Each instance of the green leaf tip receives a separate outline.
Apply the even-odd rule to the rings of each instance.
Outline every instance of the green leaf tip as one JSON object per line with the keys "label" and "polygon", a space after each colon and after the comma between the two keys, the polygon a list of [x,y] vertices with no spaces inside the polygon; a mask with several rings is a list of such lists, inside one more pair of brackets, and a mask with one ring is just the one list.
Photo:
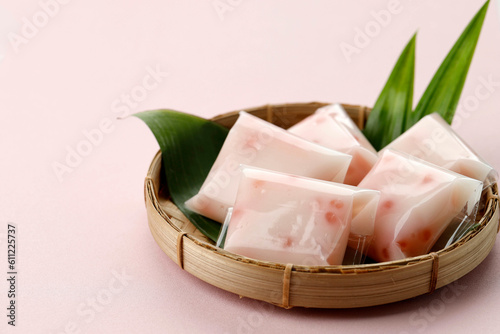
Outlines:
{"label": "green leaf tip", "polygon": [[421,98],[415,109],[406,119],[405,129],[408,129],[426,115],[436,112],[440,114],[450,125],[452,122],[475,50],[480,34],[489,3],[489,0],[487,0],[466,27],[438,69]]}
{"label": "green leaf tip", "polygon": [[409,41],[399,57],[391,73],[368,118],[366,126],[363,132],[375,149],[380,150],[403,132],[405,128],[406,116],[412,112],[413,100],[414,72],[415,66],[415,54],[416,36],[416,32]]}
{"label": "green leaf tip", "polygon": [[173,201],[184,215],[205,235],[213,241],[217,240],[221,224],[193,212],[186,208],[184,203],[198,192],[217,156],[228,133],[227,129],[216,123],[196,116],[172,110],[163,109],[140,112],[133,115],[144,121],[153,133],[160,146],[162,153],[164,171],[170,195]]}
{"label": "green leaf tip", "polygon": [[412,37],[401,54],[387,82],[377,100],[367,121],[364,133],[377,150],[381,149],[428,114],[438,112],[450,125],[453,119],[473,56],[475,50],[490,1],[487,0],[468,24],[443,61],[423,94],[414,111],[412,111],[413,88],[414,82],[415,41],[416,33]]}

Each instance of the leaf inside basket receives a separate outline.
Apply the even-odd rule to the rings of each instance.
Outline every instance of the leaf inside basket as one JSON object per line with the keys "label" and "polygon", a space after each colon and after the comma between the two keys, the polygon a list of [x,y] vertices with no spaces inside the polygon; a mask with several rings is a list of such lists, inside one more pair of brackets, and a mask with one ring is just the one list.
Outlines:
{"label": "leaf inside basket", "polygon": [[221,224],[191,211],[186,208],[184,203],[198,192],[206,178],[219,152],[228,133],[228,129],[208,120],[191,115],[176,111],[163,109],[141,112],[133,115],[144,121],[153,133],[161,148],[164,168],[169,191],[172,200],[186,217],[205,235],[213,241],[217,240]]}

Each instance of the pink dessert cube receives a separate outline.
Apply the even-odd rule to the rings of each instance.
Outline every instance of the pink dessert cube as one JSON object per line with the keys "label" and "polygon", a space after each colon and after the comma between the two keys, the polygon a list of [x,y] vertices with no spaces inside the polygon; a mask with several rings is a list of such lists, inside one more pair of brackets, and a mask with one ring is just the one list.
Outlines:
{"label": "pink dessert cube", "polygon": [[329,149],[296,136],[281,128],[242,111],[239,118],[230,131],[216,160],[198,194],[185,203],[188,208],[198,213],[222,223],[226,215],[227,209],[234,204],[241,172],[239,166],[242,164],[325,180],[339,182],[343,181],[352,157],[346,154]]}
{"label": "pink dessert cube", "polygon": [[428,253],[434,244],[452,220],[461,213],[473,222],[482,189],[482,182],[444,169],[403,153],[388,149],[383,152],[374,167],[358,186],[363,188],[379,190],[381,194],[378,211],[375,222],[375,233],[367,255],[380,262],[396,260],[421,255]]}
{"label": "pink dessert cube", "polygon": [[310,116],[288,129],[291,132],[303,138],[340,152],[352,155],[353,158],[346,175],[344,183],[351,185],[357,185],[369,171],[377,159],[377,153],[361,132],[352,121],[340,105],[336,104],[318,109],[316,113]]}
{"label": "pink dessert cube", "polygon": [[244,167],[235,203],[227,232],[224,249],[237,254],[260,260],[301,265],[341,265],[347,243],[351,225],[353,206],[353,190],[344,185],[279,173],[267,170]]}
{"label": "pink dessert cube", "polygon": [[426,116],[387,146],[386,149],[394,149],[406,153],[455,172],[484,182],[489,175],[496,176],[496,171],[481,158],[457,135],[446,121],[438,113],[436,113]]}

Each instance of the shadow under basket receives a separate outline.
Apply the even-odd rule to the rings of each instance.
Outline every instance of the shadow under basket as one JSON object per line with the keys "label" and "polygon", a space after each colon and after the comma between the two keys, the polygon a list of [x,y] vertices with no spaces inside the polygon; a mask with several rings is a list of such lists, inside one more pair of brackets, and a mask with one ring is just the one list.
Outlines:
{"label": "shadow under basket", "polygon": [[[483,198],[484,208],[478,215],[479,227],[454,244],[440,251],[425,255],[396,261],[372,264],[332,266],[305,266],[259,261],[234,254],[219,248],[194,227],[169,198],[168,190],[161,174],[162,154],[158,151],[151,164],[145,182],[145,199],[149,224],[153,237],[164,252],[184,270],[210,284],[241,296],[268,302],[284,308],[299,307],[322,308],[352,308],[379,305],[398,301],[429,293],[458,279],[472,270],[484,260],[493,247],[499,227],[499,200],[497,183],[490,187]],[[245,110],[250,113],[284,128],[292,126],[326,104],[313,102],[279,105],[269,105]],[[369,108],[350,105],[342,105],[357,125],[362,128],[369,113]],[[237,111],[216,117],[212,120],[230,129],[238,117]]]}

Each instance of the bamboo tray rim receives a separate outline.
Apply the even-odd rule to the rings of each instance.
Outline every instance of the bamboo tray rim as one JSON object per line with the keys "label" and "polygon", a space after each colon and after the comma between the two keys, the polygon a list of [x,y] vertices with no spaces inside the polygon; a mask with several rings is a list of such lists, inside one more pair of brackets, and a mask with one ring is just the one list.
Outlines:
{"label": "bamboo tray rim", "polygon": [[[184,269],[184,246],[186,239],[192,242],[195,246],[207,250],[212,254],[227,260],[241,263],[248,267],[269,269],[283,271],[283,300],[279,303],[268,301],[274,304],[287,308],[291,307],[289,295],[292,272],[319,275],[316,277],[332,276],[360,275],[381,272],[387,272],[401,270],[405,268],[431,263],[431,268],[428,292],[432,292],[437,288],[445,285],[459,278],[457,277],[448,282],[439,282],[439,260],[482,235],[485,239],[484,233],[485,229],[492,224],[497,224],[495,232],[499,231],[498,212],[499,199],[497,183],[493,184],[488,190],[484,215],[479,222],[479,227],[475,230],[470,232],[459,241],[441,250],[427,254],[395,261],[367,264],[353,265],[313,266],[296,265],[257,260],[238,255],[221,249],[191,233],[186,232],[177,226],[172,220],[172,216],[162,208],[159,202],[160,180],[157,179],[162,165],[161,151],[158,151],[151,163],[145,181],[145,198],[146,204],[150,203],[154,209],[177,235],[169,244],[176,250],[174,255],[168,255]],[[257,111],[267,110],[269,119],[276,108],[287,108],[305,106],[316,108],[329,103],[310,102],[312,103],[300,103],[277,105],[267,105],[259,107],[243,109],[250,113]],[[342,104],[346,108],[357,110],[358,124],[365,121],[370,109],[366,107]],[[238,112],[230,112],[211,118],[217,122],[232,117],[237,116]],[[154,233],[150,215],[148,211],[148,219],[150,219],[150,227],[157,243],[162,246]],[[470,271],[482,261],[482,259],[474,264]],[[485,256],[490,252],[490,247]],[[197,277],[196,273],[190,272]]]}
{"label": "bamboo tray rim", "polygon": [[[480,226],[475,230],[470,232],[460,240],[449,246],[441,250],[423,255],[398,260],[367,264],[349,265],[311,266],[297,265],[293,265],[294,270],[299,271],[320,273],[320,272],[345,274],[356,271],[355,273],[381,270],[394,269],[404,266],[413,265],[422,261],[435,259],[435,257],[448,252],[460,246],[474,237],[483,230],[486,225],[490,223],[489,218],[493,215],[495,206],[498,206],[498,192],[497,183],[488,191],[492,194],[488,197],[486,209],[485,213],[479,222]],[[221,255],[239,261],[255,265],[281,269],[285,268],[287,264],[268,261],[258,260],[239,255],[229,252],[210,243],[200,239],[195,236],[184,231],[171,222],[171,217],[159,206],[155,206],[160,213],[172,227],[185,237],[189,238],[196,243]],[[152,182],[150,174],[154,168],[153,164],[161,164],[161,160],[162,152],[158,151],[153,160],[146,180],[147,196],[150,196],[149,200],[156,200],[153,196],[158,196],[158,191]]]}

